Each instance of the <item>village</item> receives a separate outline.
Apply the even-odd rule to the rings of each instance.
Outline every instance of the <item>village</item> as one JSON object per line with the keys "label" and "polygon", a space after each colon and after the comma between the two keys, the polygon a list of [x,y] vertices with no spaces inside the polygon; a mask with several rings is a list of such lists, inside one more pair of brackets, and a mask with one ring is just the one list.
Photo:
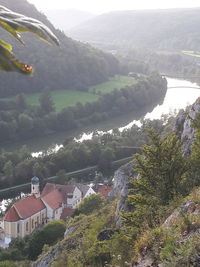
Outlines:
{"label": "village", "polygon": [[47,223],[53,220],[61,219],[65,221],[70,218],[73,213],[74,209],[80,204],[83,199],[93,194],[98,194],[106,199],[109,195],[112,190],[112,187],[104,184],[99,184],[94,188],[90,185],[73,182],[69,184],[65,185],[51,183],[47,183],[40,192],[40,181],[38,177],[33,177],[31,180],[31,194],[19,200],[12,205],[6,212],[3,219],[0,223],[0,247],[4,248],[8,247],[11,240],[18,237],[22,238],[33,233],[37,229],[43,227]]}

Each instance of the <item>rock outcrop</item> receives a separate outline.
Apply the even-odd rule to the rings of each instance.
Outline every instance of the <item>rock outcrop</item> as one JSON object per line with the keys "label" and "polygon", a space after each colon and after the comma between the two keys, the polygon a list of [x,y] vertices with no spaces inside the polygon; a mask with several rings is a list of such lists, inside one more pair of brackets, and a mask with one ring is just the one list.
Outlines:
{"label": "rock outcrop", "polygon": [[[58,243],[48,251],[45,255],[41,255],[41,256],[38,260],[33,263],[32,263],[31,267],[50,267],[51,265],[59,256],[66,247],[66,246],[71,247],[69,246],[73,247],[74,246],[73,241],[71,242],[65,240],[67,239],[64,239]],[[76,229],[76,227],[70,227],[66,229],[64,236],[66,237],[73,233]]]}
{"label": "rock outcrop", "polygon": [[191,151],[191,146],[194,140],[195,136],[195,131],[193,127],[192,126],[193,121],[195,120],[196,116],[200,111],[200,98],[198,98],[193,105],[184,112],[177,117],[174,129],[176,133],[180,136],[183,148],[183,155],[186,156],[190,155]]}
{"label": "rock outcrop", "polygon": [[123,211],[127,211],[130,209],[129,208],[126,202],[128,193],[128,185],[132,177],[134,177],[133,167],[134,163],[133,161],[130,162],[122,166],[115,172],[113,180],[113,189],[111,193],[111,197],[113,198],[114,197],[119,199],[117,205],[115,216],[116,226],[119,227],[121,226],[121,218],[120,213]]}
{"label": "rock outcrop", "polygon": [[[195,244],[192,248],[193,241],[197,240],[197,244],[199,243],[200,233],[200,225],[199,221],[200,215],[200,187],[199,189],[194,190],[190,196],[177,208],[171,214],[160,227],[159,229],[163,231],[168,238],[174,238],[174,256],[176,260],[176,265],[172,265],[173,260],[169,254],[168,257],[169,262],[167,264],[163,263],[162,259],[154,253],[160,253],[164,246],[166,241],[160,240],[157,238],[153,238],[150,247],[148,241],[145,246],[141,251],[136,263],[132,266],[137,267],[144,267],[157,266],[161,267],[168,266],[200,266],[200,261],[199,248],[196,249]],[[179,260],[182,261],[182,257],[177,253],[177,249],[183,253],[188,253],[188,258],[190,257],[189,261],[190,265],[186,264],[188,259],[184,259],[183,263],[179,265]],[[190,256],[189,248],[193,252],[191,258]]]}

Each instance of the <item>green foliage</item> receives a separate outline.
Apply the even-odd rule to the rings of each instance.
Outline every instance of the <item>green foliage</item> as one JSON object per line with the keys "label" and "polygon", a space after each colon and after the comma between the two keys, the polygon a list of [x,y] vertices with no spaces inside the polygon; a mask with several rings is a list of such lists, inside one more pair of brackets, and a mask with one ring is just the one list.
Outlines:
{"label": "green foliage", "polygon": [[173,134],[167,137],[162,139],[159,135],[151,130],[149,130],[149,136],[151,140],[152,144],[150,145],[145,145],[142,150],[142,155],[135,155],[135,171],[139,175],[138,179],[133,179],[131,183],[132,187],[132,192],[137,194],[131,198],[134,199],[134,197],[139,198],[136,202],[143,202],[147,199],[154,198],[160,205],[166,204],[180,193],[182,192],[182,182],[183,176],[186,172],[188,168],[186,159],[182,157],[181,144],[177,136]]}
{"label": "green foliage", "polygon": [[95,211],[91,214],[86,216],[78,216],[74,218],[69,221],[67,227],[73,227],[74,230],[72,234],[67,236],[65,240],[63,240],[63,244],[65,248],[61,253],[61,255],[54,261],[53,266],[55,267],[59,266],[68,267],[79,266],[81,267],[86,266],[91,267],[95,266],[100,267],[105,265],[105,261],[110,261],[112,257],[111,251],[112,245],[112,240],[99,241],[97,238],[99,232],[107,228],[111,228],[114,226],[113,215],[114,217],[115,203],[110,204],[106,205],[99,210]]}
{"label": "green foliage", "polygon": [[[103,155],[108,151],[108,159],[119,160],[127,157],[131,158],[132,154],[139,151],[133,147],[139,147],[147,142],[147,133],[145,130],[146,127],[153,127],[161,133],[167,128],[165,127],[171,128],[174,120],[173,118],[164,118],[156,121],[144,120],[141,127],[135,126],[123,132],[118,132],[107,134],[102,136],[97,134],[90,140],[86,140],[81,143],[73,141],[73,138],[67,141],[63,148],[56,153],[49,155],[44,152],[43,157],[35,158],[33,157],[26,147],[13,152],[0,151],[0,185],[2,189],[8,187],[30,182],[30,177],[32,177],[36,174],[42,178],[48,178],[46,177],[57,175],[60,170],[64,171],[59,175],[59,180],[62,181],[61,175],[65,172],[69,172],[96,165],[101,162],[101,167],[104,163],[106,169],[101,170],[105,173],[110,168],[115,169],[125,163],[124,161],[118,161],[115,165],[109,161],[105,162]],[[89,170],[76,175],[76,180],[84,182],[92,181],[94,173]],[[1,193],[1,198],[6,198],[13,197],[21,192],[20,189],[28,193],[30,188],[29,185],[21,188],[9,190],[8,194]],[[63,179],[64,183],[72,176]],[[124,147],[130,147],[130,149],[124,149]],[[2,129],[1,127],[0,136]]]}
{"label": "green foliage", "polygon": [[44,245],[52,245],[58,241],[58,240],[63,238],[65,230],[66,230],[65,224],[63,221],[59,220],[55,220],[51,222],[50,222],[43,227],[42,229],[35,232],[31,235],[29,240],[28,243],[28,258],[32,260],[37,258],[37,257],[42,251]]}
{"label": "green foliage", "polygon": [[8,260],[13,261],[27,260],[32,260],[36,259],[38,255],[42,253],[42,251],[47,250],[48,246],[54,244],[58,241],[63,238],[66,228],[65,223],[61,220],[55,220],[48,223],[41,229],[35,231],[29,236],[24,237],[26,238],[17,238],[12,240],[8,249],[2,250],[0,250],[0,261]]}
{"label": "green foliage", "polygon": [[[0,5],[0,27],[4,28],[7,31],[23,44],[20,34],[22,32],[29,32],[33,33],[37,35],[42,39],[50,43],[55,44],[59,44],[57,37],[53,34],[49,28],[39,21],[14,12]],[[33,70],[32,67],[18,61],[15,57],[12,52],[12,46],[0,39],[0,69],[7,71],[14,71],[19,72],[25,74],[31,74]]]}
{"label": "green foliage", "polygon": [[95,211],[97,211],[103,206],[104,202],[100,195],[96,194],[92,194],[84,199],[73,212],[73,216],[77,216],[81,214],[89,215]]}
{"label": "green foliage", "polygon": [[64,221],[60,220],[53,220],[44,226],[42,230],[46,238],[45,242],[47,242],[47,244],[51,245],[56,242],[63,237],[64,233],[66,229],[66,226]]}
{"label": "green foliage", "polygon": [[0,263],[0,267],[28,267],[30,266],[30,262],[28,261],[17,262],[9,261],[3,261],[1,262]]}
{"label": "green foliage", "polygon": [[88,91],[94,94],[99,94],[99,92],[105,94],[105,93],[109,93],[113,91],[115,89],[119,89],[123,88],[127,86],[131,86],[135,84],[136,82],[136,80],[132,78],[127,76],[117,75],[115,76],[110,78],[109,81],[102,83],[98,85],[92,86],[89,87]]}
{"label": "green foliage", "polygon": [[142,149],[141,155],[136,154],[134,164],[134,169],[138,175],[131,180],[130,187],[130,193],[128,197],[128,204],[133,208],[133,212],[124,212],[123,215],[124,223],[129,226],[135,227],[136,236],[148,227],[152,228],[158,226],[169,213],[174,204],[171,202],[177,200],[180,195],[186,192],[183,189],[183,179],[188,169],[188,164],[187,159],[183,158],[182,154],[181,145],[178,137],[173,134],[166,137],[162,138],[155,132],[151,129],[148,130],[150,141],[150,145],[145,145]]}
{"label": "green foliage", "polygon": [[49,113],[54,111],[54,105],[53,100],[50,93],[51,92],[45,91],[44,90],[39,99],[40,106],[40,109],[41,115],[45,115]]}
{"label": "green foliage", "polygon": [[[146,113],[147,106],[150,107],[154,106],[163,98],[166,91],[166,86],[165,79],[162,79],[157,73],[151,76],[142,78],[135,85],[129,86],[104,94],[100,97],[90,93],[86,93],[81,92],[79,97],[79,91],[72,93],[74,91],[54,91],[52,92],[45,90],[40,94],[38,94],[37,101],[39,101],[40,105],[29,105],[22,95],[15,98],[0,100],[0,125],[1,129],[0,136],[0,141],[10,141],[47,135],[47,134],[62,131],[68,131],[74,129],[83,127],[121,115],[130,112],[135,111],[135,115]],[[31,101],[37,100],[35,95],[27,94]],[[55,113],[54,104],[57,110]],[[80,96],[80,102],[77,100]],[[67,102],[65,98],[69,98]]]}

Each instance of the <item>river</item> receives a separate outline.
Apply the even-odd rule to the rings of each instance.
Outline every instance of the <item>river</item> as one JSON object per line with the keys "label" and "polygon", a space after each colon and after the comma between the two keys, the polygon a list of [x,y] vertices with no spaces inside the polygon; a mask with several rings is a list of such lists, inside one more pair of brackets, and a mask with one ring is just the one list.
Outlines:
{"label": "river", "polygon": [[[168,84],[168,89],[163,103],[154,108],[150,113],[148,109],[144,114],[128,114],[103,123],[94,125],[81,131],[79,130],[66,133],[61,133],[42,138],[36,139],[25,143],[29,149],[35,153],[34,155],[38,156],[41,150],[45,150],[50,149],[54,151],[55,150],[62,146],[62,143],[67,137],[72,136],[79,139],[86,139],[92,137],[92,132],[96,130],[105,132],[114,128],[118,128],[122,130],[126,128],[130,128],[134,123],[138,124],[141,122],[138,120],[142,117],[152,119],[158,119],[164,114],[174,113],[174,110],[179,111],[177,110],[183,109],[187,106],[194,103],[197,98],[200,97],[200,90],[198,85],[185,80],[167,78]],[[11,150],[20,147],[24,143],[17,143],[19,144],[6,145],[5,148]],[[0,202],[0,209],[4,210],[7,200],[3,201],[5,202]],[[196,87],[198,89],[190,88],[192,87]],[[178,88],[170,88],[172,87],[180,87]]]}
{"label": "river", "polygon": [[[75,130],[66,133],[64,132],[51,135],[40,138],[36,138],[25,142],[19,142],[10,144],[1,145],[1,147],[9,151],[13,150],[18,149],[25,144],[33,154],[34,156],[38,156],[42,151],[49,151],[49,152],[58,150],[62,145],[65,139],[72,136],[80,140],[91,138],[92,132],[96,131],[100,131],[104,132],[116,128],[122,129],[131,127],[134,123],[139,124],[139,119],[144,118],[155,119],[159,119],[162,114],[167,114],[172,113],[176,110],[183,109],[188,105],[194,103],[196,99],[200,96],[200,90],[191,88],[192,87],[200,88],[197,84],[184,80],[177,79],[171,78],[167,78],[168,84],[168,89],[162,105],[159,105],[150,111],[149,108],[141,113],[135,114],[135,112],[118,117],[108,121],[96,124],[81,130]],[[172,87],[180,87],[178,88],[170,88]]]}

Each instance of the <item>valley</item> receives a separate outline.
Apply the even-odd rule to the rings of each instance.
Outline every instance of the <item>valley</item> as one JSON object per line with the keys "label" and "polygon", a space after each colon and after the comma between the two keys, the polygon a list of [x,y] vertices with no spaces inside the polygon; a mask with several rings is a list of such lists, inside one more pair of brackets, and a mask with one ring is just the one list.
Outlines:
{"label": "valley", "polygon": [[[117,9],[118,2],[106,2],[107,9],[111,3],[114,9],[107,13],[81,11],[65,8],[76,3],[47,2],[44,11],[54,5],[52,12],[41,12],[27,0],[0,0],[0,16],[0,87],[0,267],[129,267],[145,267],[150,266],[177,267],[200,266],[200,248],[199,244],[200,222],[200,71],[199,37],[200,8],[176,8],[174,0],[173,8],[165,9],[161,1],[157,9]],[[57,45],[50,46],[40,40],[33,34],[23,34],[27,31],[33,33],[45,40]],[[25,46],[21,46],[7,31],[20,41],[21,32]],[[6,8],[24,14],[17,15]],[[47,1],[43,0],[40,4],[40,8]],[[132,2],[133,7],[141,3]],[[100,7],[106,4],[101,0]],[[38,0],[29,0],[34,4]],[[83,4],[87,8],[87,0]]]}

